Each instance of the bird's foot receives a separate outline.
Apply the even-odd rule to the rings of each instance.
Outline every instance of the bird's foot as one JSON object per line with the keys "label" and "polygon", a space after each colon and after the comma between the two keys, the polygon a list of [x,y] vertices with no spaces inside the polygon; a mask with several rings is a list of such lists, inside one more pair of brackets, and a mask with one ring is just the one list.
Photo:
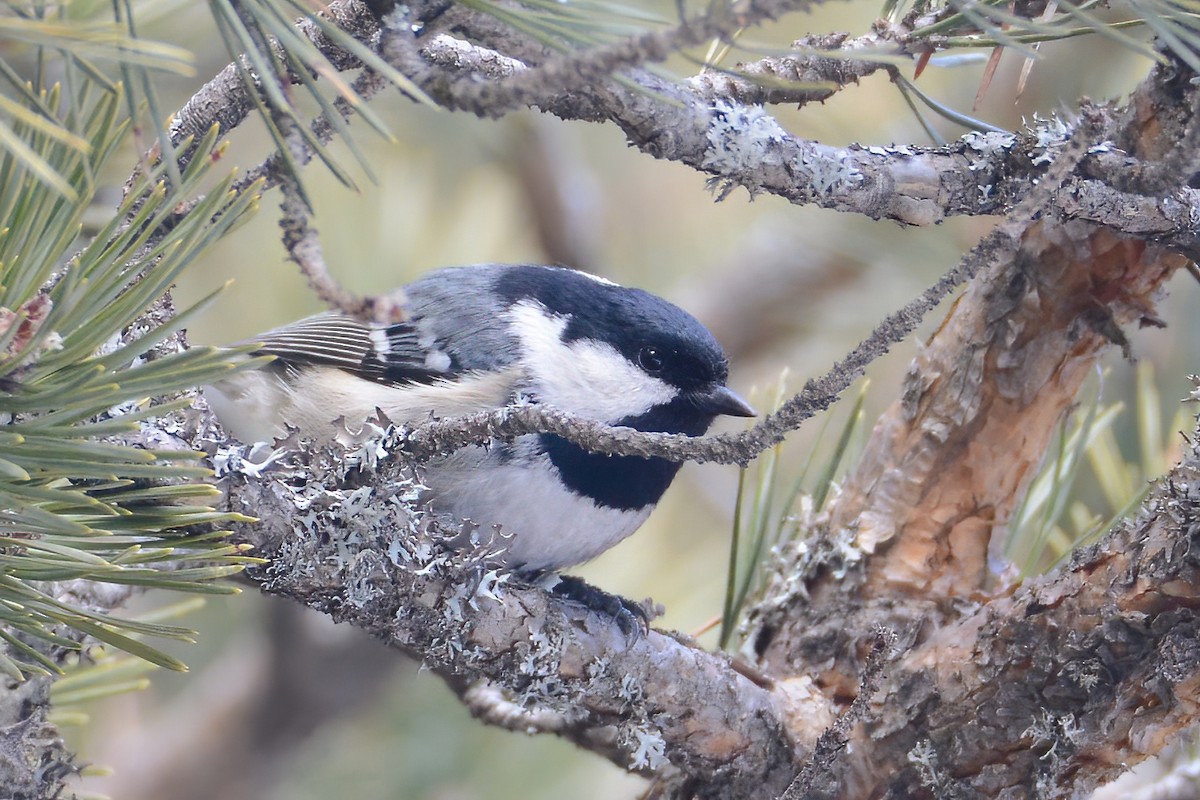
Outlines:
{"label": "bird's foot", "polygon": [[616,622],[630,645],[636,643],[643,633],[648,633],[650,620],[654,617],[643,605],[617,595],[607,593],[589,584],[577,577],[560,575],[557,583],[549,590],[557,596],[583,606],[589,610],[608,616]]}

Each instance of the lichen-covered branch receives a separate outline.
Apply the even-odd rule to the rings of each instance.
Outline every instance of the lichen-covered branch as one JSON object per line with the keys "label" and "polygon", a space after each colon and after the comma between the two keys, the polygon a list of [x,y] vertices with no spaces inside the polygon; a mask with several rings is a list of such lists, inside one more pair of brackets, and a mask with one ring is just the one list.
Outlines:
{"label": "lichen-covered branch", "polygon": [[[177,145],[189,137],[198,140],[215,124],[220,126],[222,133],[226,135],[235,129],[258,108],[237,63],[231,63],[194,93],[184,105],[172,115],[170,126],[171,142]],[[365,3],[355,0],[332,0],[321,12],[347,32],[366,44],[377,33],[378,23]],[[356,57],[331,42],[312,21],[303,20],[297,24],[299,29],[338,70],[358,69],[362,65]],[[181,166],[185,165],[192,154],[180,153]]]}
{"label": "lichen-covered branch", "polygon": [[[1071,130],[1060,120],[1041,121],[1025,132],[972,134],[947,147],[850,145],[841,149],[791,135],[762,108],[742,100],[762,100],[741,80],[702,74],[687,84],[674,84],[637,69],[625,69],[624,80],[638,83],[634,89],[604,78],[621,67],[662,57],[661,48],[633,39],[626,48],[567,57],[549,57],[541,47],[522,41],[490,17],[455,8],[453,28],[460,39],[431,27],[418,38],[410,27],[420,19],[398,16],[386,27],[357,0],[331,4],[330,12],[361,41],[375,43],[391,61],[441,104],[490,116],[520,105],[534,106],[563,118],[618,124],[636,147],[655,157],[679,161],[706,173],[723,194],[737,187],[780,195],[788,200],[913,225],[931,225],[954,216],[1008,213],[1059,154]],[[1196,193],[1182,185],[1167,193],[1168,201],[1149,198],[1127,184],[1129,174],[1162,173],[1124,149],[1124,142],[1098,143],[1081,168],[1088,178],[1065,180],[1050,207],[1064,218],[1079,216],[1118,232],[1139,232],[1190,256],[1199,255],[1196,219],[1200,219]],[[256,107],[232,64],[177,113],[172,138],[204,130],[217,121],[230,131]],[[855,58],[837,60],[835,46],[828,55],[752,65],[748,72],[787,69],[844,82],[869,73],[880,64]],[[359,63],[321,39],[324,52],[339,69],[357,68]],[[479,42],[515,40],[511,53],[493,50]],[[705,27],[690,23],[672,31],[686,39]],[[769,18],[790,6],[764,4],[760,11]],[[865,40],[845,40],[840,46],[861,51]],[[809,39],[834,46],[838,37]]]}
{"label": "lichen-covered branch", "polygon": [[[890,46],[877,32],[853,39],[844,33],[806,36],[792,43],[796,52],[781,56],[771,56],[753,62],[738,64],[732,71],[706,70],[688,80],[687,84],[703,96],[735,100],[744,105],[793,104],[801,105],[824,101],[843,89],[887,67],[887,59],[901,55],[898,47]],[[867,58],[857,59],[849,57],[854,52],[861,52]]]}
{"label": "lichen-covered branch", "polygon": [[50,677],[38,676],[18,684],[6,678],[0,693],[0,786],[4,787],[5,796],[18,800],[33,800],[44,797],[58,796],[66,789],[67,779],[80,770],[57,730],[48,720]]}
{"label": "lichen-covered branch", "polygon": [[513,72],[497,80],[483,82],[468,80],[452,73],[434,74],[407,57],[414,48],[403,48],[402,39],[415,40],[413,21],[407,13],[398,13],[385,20],[382,48],[385,55],[399,56],[413,77],[436,88],[443,97],[453,97],[453,105],[483,116],[497,117],[515,109],[544,104],[545,98],[586,92],[598,82],[606,81],[627,69],[661,62],[681,50],[717,39],[728,39],[734,32],[751,25],[760,25],[790,12],[808,8],[811,0],[745,0],[741,3],[709,6],[709,12],[666,30],[634,34],[615,43],[550,55],[528,69]]}
{"label": "lichen-covered branch", "polygon": [[[793,136],[762,108],[735,99],[745,89],[737,83],[705,77],[683,86],[637,71],[627,74],[643,88],[633,89],[610,83],[570,92],[547,92],[531,103],[562,118],[615,123],[625,131],[631,143],[654,157],[680,161],[706,173],[723,193],[741,185],[752,194],[767,192],[801,203],[914,225],[932,225],[954,216],[1008,213],[1025,196],[1028,189],[1060,155],[1073,128],[1060,120],[1043,121],[1024,132],[971,134],[946,147],[851,145],[841,149]],[[1103,140],[1097,142],[1080,167],[1091,180],[1065,180],[1046,206],[1067,219],[1076,215],[1119,232],[1141,232],[1192,257],[1200,255],[1196,221],[1200,216],[1196,193],[1183,185],[1172,189],[1166,202],[1145,196],[1126,184],[1127,176],[1146,167],[1138,158]],[[506,55],[441,34],[419,43],[422,56],[444,69],[502,80],[524,67]],[[452,81],[443,77],[424,86],[432,96],[450,107],[463,107]],[[1098,109],[1112,120],[1105,128],[1114,129],[1123,109]],[[730,90],[728,96],[716,92],[721,85]]]}
{"label": "lichen-covered branch", "polygon": [[[262,522],[241,527],[236,534],[270,561],[255,577],[266,592],[288,597],[365,631],[416,658],[489,713],[484,717],[511,727],[514,716],[605,753],[621,766],[651,775],[682,773],[706,797],[746,798],[782,792],[794,773],[791,713],[798,705],[787,692],[771,691],[743,676],[724,655],[710,653],[656,631],[629,641],[615,621],[515,581],[489,567],[482,554],[503,542],[482,542],[482,549],[458,552],[465,539],[447,534],[413,510],[415,485],[406,469],[392,462],[364,476],[355,469],[364,453],[297,451],[248,476],[222,450],[231,507],[255,514]],[[478,683],[492,686],[490,694],[467,690]]]}

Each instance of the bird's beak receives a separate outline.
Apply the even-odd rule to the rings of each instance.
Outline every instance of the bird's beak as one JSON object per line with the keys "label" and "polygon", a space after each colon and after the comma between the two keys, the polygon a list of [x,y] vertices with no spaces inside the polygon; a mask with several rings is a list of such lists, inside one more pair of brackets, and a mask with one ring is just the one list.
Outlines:
{"label": "bird's beak", "polygon": [[730,388],[722,385],[718,385],[710,389],[698,392],[693,395],[694,401],[701,410],[717,415],[724,415],[744,417],[752,417],[757,416],[757,412],[746,401]]}

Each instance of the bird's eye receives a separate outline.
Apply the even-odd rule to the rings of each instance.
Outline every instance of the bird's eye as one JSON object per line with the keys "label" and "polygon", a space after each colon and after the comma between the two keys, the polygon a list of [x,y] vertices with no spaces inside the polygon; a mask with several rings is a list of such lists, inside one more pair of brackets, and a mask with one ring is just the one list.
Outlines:
{"label": "bird's eye", "polygon": [[638,352],[638,365],[645,371],[652,374],[660,372],[663,367],[663,361],[661,353],[658,348],[651,346],[645,346]]}

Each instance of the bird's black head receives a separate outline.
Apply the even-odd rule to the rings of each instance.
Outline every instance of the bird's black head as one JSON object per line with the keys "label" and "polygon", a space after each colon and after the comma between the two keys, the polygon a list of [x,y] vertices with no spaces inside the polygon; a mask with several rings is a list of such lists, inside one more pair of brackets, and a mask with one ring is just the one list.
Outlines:
{"label": "bird's black head", "polygon": [[[753,409],[724,385],[728,370],[724,353],[709,331],[690,314],[645,291],[623,287],[582,273],[557,268],[525,266],[507,268],[500,275],[495,288],[507,309],[511,333],[520,341],[532,392],[541,400],[578,415],[640,430],[701,435],[719,414],[753,416]],[[671,482],[680,465],[662,458],[597,455],[561,437],[542,433],[539,443],[567,487],[603,507],[639,511],[655,504]]]}
{"label": "bird's black head", "polygon": [[495,288],[515,310],[513,329],[528,349],[546,400],[564,409],[609,422],[641,429],[698,435],[719,415],[753,416],[753,410],[724,384],[729,373],[725,354],[710,332],[695,318],[673,304],[642,290],[620,286],[581,272],[551,267],[515,266],[502,272]]}

